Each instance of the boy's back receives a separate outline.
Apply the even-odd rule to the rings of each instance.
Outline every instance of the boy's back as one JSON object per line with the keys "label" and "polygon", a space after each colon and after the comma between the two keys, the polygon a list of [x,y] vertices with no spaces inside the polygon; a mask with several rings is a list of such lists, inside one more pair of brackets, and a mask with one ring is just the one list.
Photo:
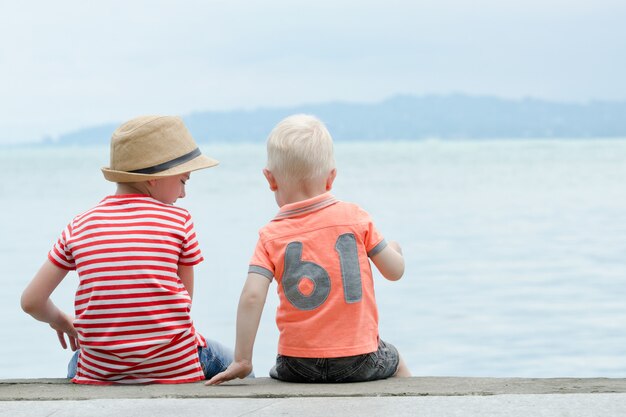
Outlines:
{"label": "boy's back", "polygon": [[114,195],[106,198],[94,208],[76,217],[64,231],[49,255],[49,260],[60,268],[77,271],[80,281],[76,293],[74,326],[81,336],[81,353],[74,382],[83,383],[95,383],[106,381],[143,383],[148,382],[187,382],[204,379],[198,358],[197,346],[206,346],[204,339],[196,333],[190,316],[191,298],[177,275],[178,265],[194,265],[202,261],[191,218],[185,209],[164,204],[146,195]]}
{"label": "boy's back", "polygon": [[368,257],[384,247],[384,240],[374,227],[368,214],[356,205],[339,201],[328,192],[312,199],[282,206],[278,215],[260,231],[260,238],[251,263],[250,271],[260,273],[268,277],[276,277],[280,302],[276,319],[280,334],[278,353],[286,356],[328,358],[358,355],[375,351],[378,343],[378,316],[374,293],[374,285]]}

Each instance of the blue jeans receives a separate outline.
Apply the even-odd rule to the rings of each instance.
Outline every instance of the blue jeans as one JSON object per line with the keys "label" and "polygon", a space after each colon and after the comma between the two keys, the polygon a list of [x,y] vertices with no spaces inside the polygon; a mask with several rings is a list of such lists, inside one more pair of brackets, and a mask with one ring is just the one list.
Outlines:
{"label": "blue jeans", "polygon": [[206,348],[199,347],[198,350],[200,362],[206,379],[209,379],[223,371],[232,363],[234,358],[232,350],[217,342],[212,340],[206,339],[207,344]]}
{"label": "blue jeans", "polygon": [[[210,379],[215,375],[225,370],[233,360],[233,351],[218,342],[212,340],[206,339],[207,347],[199,347],[198,351],[200,363],[206,379]],[[67,378],[73,378],[76,374],[79,354],[80,350],[77,350],[74,354],[68,365],[68,371]],[[249,377],[254,377],[252,373]]]}
{"label": "blue jeans", "polygon": [[270,376],[275,379],[289,382],[318,383],[363,382],[389,378],[396,373],[399,363],[399,354],[396,347],[379,339],[378,350],[371,353],[347,357],[331,358],[302,358],[278,355],[275,366],[270,370]]}

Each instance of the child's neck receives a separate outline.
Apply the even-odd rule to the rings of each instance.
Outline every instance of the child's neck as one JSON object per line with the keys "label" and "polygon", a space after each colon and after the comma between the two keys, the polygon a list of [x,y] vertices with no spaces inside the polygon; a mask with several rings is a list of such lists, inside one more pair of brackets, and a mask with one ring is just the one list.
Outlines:
{"label": "child's neck", "polygon": [[116,195],[140,194],[150,195],[149,191],[145,185],[145,183],[117,183]]}
{"label": "child's neck", "polygon": [[303,187],[299,186],[295,187],[279,187],[276,191],[276,201],[279,207],[289,204],[295,203],[316,197],[329,191],[323,185],[316,187]]}

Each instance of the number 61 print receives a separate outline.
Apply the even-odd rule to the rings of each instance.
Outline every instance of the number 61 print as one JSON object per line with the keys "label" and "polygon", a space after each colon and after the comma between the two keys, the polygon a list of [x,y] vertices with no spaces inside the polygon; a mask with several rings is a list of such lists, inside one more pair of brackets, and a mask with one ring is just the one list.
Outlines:
{"label": "number 61 print", "polygon": [[[325,302],[331,292],[331,280],[327,271],[321,266],[313,262],[302,260],[303,244],[296,241],[288,244],[286,248],[282,284],[285,295],[292,305],[301,310],[312,310],[317,308]],[[348,233],[339,236],[335,243],[335,250],[339,258],[344,294],[345,303],[356,303],[362,300],[362,286],[356,239],[353,233]],[[304,294],[298,287],[305,278],[313,282],[314,287],[310,294]]]}

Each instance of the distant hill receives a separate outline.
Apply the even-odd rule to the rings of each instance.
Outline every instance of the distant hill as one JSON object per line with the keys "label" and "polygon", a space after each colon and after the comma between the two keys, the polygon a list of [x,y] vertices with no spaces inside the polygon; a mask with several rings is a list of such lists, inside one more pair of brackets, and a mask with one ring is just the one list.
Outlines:
{"label": "distant hill", "polygon": [[[551,138],[626,137],[626,102],[606,102],[596,101],[582,104],[553,102],[535,99],[510,100],[484,96],[472,96],[458,94],[445,96],[396,96],[378,103],[362,104],[343,102],[333,102],[281,108],[263,108],[255,110],[197,112],[182,116],[197,142],[222,141],[263,142],[274,125],[283,118],[293,113],[307,113],[315,115],[324,120],[336,141],[369,140],[409,140],[427,138],[458,139],[517,138]],[[61,144],[106,144],[119,122],[87,128],[61,135],[53,142]]]}

